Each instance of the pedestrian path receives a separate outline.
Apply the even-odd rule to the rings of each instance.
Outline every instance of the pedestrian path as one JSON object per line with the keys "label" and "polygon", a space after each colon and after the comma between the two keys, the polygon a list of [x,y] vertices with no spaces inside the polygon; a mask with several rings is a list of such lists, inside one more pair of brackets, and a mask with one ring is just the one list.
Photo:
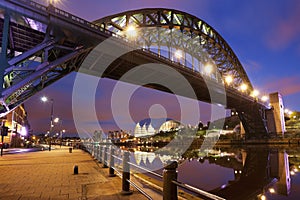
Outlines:
{"label": "pedestrian path", "polygon": [[[69,153],[69,149],[65,147],[60,148],[59,146],[54,149],[56,150],[4,155],[0,160],[0,171],[1,175],[0,182],[0,200],[33,200],[37,199],[46,200],[53,200],[60,199],[65,200],[69,199],[80,200],[85,200],[89,199],[94,200],[128,200],[132,199],[137,200],[147,199],[137,191],[133,189],[133,194],[128,196],[124,196],[120,194],[121,190],[121,179],[117,177],[109,177],[107,168],[103,168],[87,153],[78,149],[73,149],[72,153]],[[75,165],[77,165],[79,173],[76,175],[73,174]]]}

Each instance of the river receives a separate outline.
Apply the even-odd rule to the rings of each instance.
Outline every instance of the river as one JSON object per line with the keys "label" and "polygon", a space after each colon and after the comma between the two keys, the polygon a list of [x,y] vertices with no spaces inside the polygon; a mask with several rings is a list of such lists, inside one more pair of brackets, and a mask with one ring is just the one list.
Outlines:
{"label": "river", "polygon": [[174,159],[178,160],[179,165],[178,170],[178,179],[179,181],[228,199],[232,199],[245,200],[243,199],[279,200],[283,199],[296,200],[300,199],[300,147],[296,146],[274,146],[255,145],[251,146],[246,146],[238,147],[228,146],[216,147],[200,152],[200,149],[190,149],[182,155],[178,155],[173,151],[170,156],[165,149],[163,152],[158,148],[151,147],[131,149],[133,154],[131,161],[160,173],[162,173],[162,167],[167,160]]}

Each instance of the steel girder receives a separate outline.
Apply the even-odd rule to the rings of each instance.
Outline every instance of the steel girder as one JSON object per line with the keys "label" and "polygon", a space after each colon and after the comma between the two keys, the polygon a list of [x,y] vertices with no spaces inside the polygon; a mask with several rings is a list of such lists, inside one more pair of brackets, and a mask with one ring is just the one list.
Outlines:
{"label": "steel girder", "polygon": [[3,115],[13,109],[17,106],[42,89],[73,71],[80,65],[84,57],[89,53],[90,49],[74,48],[59,45],[55,40],[51,39],[46,41],[45,41],[32,49],[10,60],[9,61],[9,67],[5,69],[4,78],[4,90],[2,93],[2,106],[0,110],[0,115]]}
{"label": "steel girder", "polygon": [[[63,77],[67,74],[78,69],[86,56],[93,49],[90,44],[85,46],[83,43],[74,42],[62,33],[62,30],[54,26],[53,20],[60,19],[60,23],[70,22],[70,26],[80,27],[84,26],[89,30],[96,36],[103,32],[107,33],[98,27],[86,21],[54,7],[47,7],[29,0],[6,0],[0,3],[0,35],[2,48],[1,53],[1,64],[3,83],[3,87],[1,91],[0,108],[0,117],[4,116],[13,109],[28,99],[28,98],[52,83]],[[38,25],[40,27],[32,27],[32,22],[34,26]]]}
{"label": "steel girder", "polygon": [[22,103],[30,97],[47,86],[61,78],[67,74],[77,69],[86,56],[91,50],[91,48],[85,48],[81,45],[72,44],[68,41],[62,42],[61,38],[50,35],[51,29],[49,25],[49,30],[46,33],[35,30],[29,27],[25,24],[20,24],[10,21],[10,18],[8,25],[10,29],[6,30],[2,27],[8,26],[3,22],[6,20],[0,19],[1,41],[2,48],[6,46],[7,50],[2,52],[6,59],[1,59],[1,68],[4,69],[3,76],[3,88],[1,93],[0,117],[4,116],[13,109]]}
{"label": "steel girder", "polygon": [[213,62],[216,66],[219,73],[214,74],[213,77],[216,81],[224,83],[225,77],[229,75],[233,77],[232,87],[239,88],[242,83],[248,84],[248,93],[254,89],[243,67],[235,54],[228,44],[217,31],[210,26],[204,21],[190,14],[178,10],[158,8],[154,8],[152,9],[142,9],[125,12],[113,15],[94,21],[94,23],[105,29],[124,36],[128,37],[126,30],[128,27],[133,26],[138,30],[138,36],[134,41],[144,48],[146,48],[159,54],[163,51],[169,51],[168,55],[163,55],[176,62],[176,59],[173,54],[175,50],[182,50],[183,54],[183,60],[177,61],[190,68],[203,74],[203,68],[207,62]]}

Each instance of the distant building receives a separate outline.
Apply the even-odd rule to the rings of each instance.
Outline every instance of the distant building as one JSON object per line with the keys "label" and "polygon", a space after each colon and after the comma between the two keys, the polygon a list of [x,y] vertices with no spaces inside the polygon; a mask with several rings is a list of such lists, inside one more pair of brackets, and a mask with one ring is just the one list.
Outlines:
{"label": "distant building", "polygon": [[160,119],[145,119],[138,122],[134,130],[134,136],[137,137],[146,137],[154,135],[162,131],[162,132],[166,132],[174,130],[177,130],[181,124],[175,120],[162,118]]}

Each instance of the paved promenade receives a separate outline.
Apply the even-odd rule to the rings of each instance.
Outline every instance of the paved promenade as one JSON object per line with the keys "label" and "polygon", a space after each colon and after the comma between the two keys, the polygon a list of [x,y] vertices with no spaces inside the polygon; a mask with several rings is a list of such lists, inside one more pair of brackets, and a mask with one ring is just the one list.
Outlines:
{"label": "paved promenade", "polygon": [[[73,149],[73,153],[69,153],[68,148],[61,148],[57,147],[55,150],[16,154],[5,155],[0,158],[0,200],[30,200],[39,199],[43,200],[54,199],[66,199],[83,200],[87,199],[98,200],[128,200],[132,199],[137,200],[147,199],[137,191],[133,189],[133,194],[129,196],[123,196],[120,194],[121,188],[121,179],[118,177],[108,177],[108,169],[99,164],[87,153],[81,150]],[[74,165],[78,165],[79,172],[78,176],[73,174],[73,169]]]}

